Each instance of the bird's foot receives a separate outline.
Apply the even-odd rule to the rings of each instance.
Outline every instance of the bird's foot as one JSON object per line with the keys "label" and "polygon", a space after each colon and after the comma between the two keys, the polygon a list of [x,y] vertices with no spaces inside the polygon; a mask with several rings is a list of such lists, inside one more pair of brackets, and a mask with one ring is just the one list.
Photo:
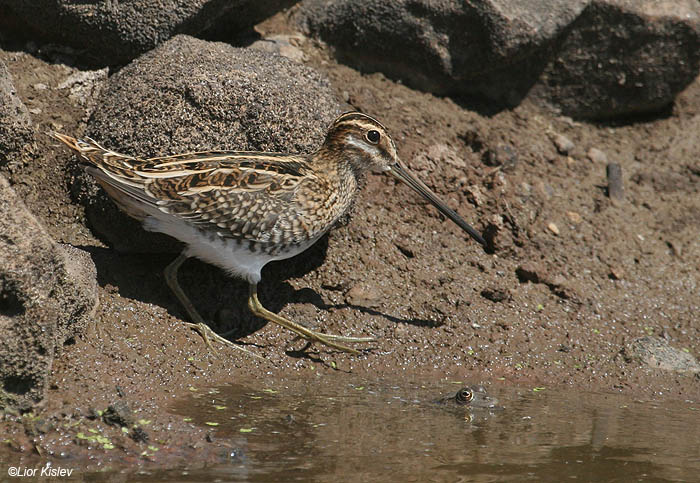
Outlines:
{"label": "bird's foot", "polygon": [[199,323],[186,323],[187,326],[199,333],[204,340],[208,348],[216,355],[218,355],[218,353],[214,346],[212,345],[211,340],[215,340],[224,345],[244,352],[249,355],[264,360],[264,358],[226,339],[212,330],[207,324],[201,322]]}

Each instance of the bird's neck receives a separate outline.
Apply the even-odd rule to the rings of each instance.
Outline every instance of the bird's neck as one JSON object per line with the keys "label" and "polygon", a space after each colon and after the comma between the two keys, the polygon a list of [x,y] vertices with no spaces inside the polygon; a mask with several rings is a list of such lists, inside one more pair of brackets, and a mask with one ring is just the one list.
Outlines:
{"label": "bird's neck", "polygon": [[346,145],[341,143],[334,143],[327,140],[316,152],[311,155],[311,161],[315,170],[335,172],[341,176],[353,176],[359,184],[363,181],[368,170],[368,164],[364,159],[364,153],[357,149],[350,148]]}

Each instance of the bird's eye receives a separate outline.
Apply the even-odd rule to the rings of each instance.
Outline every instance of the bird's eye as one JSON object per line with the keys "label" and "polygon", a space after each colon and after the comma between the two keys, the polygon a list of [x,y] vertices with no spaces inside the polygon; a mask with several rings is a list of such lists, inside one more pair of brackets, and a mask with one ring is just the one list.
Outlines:
{"label": "bird's eye", "polygon": [[380,138],[380,133],[376,130],[370,130],[366,133],[366,137],[369,142],[373,144],[377,144],[379,142]]}

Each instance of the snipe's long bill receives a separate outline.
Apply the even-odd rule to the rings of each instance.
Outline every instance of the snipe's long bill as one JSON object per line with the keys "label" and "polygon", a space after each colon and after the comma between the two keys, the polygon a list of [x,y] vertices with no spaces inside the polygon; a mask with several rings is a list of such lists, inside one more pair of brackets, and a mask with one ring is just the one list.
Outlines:
{"label": "snipe's long bill", "polygon": [[471,226],[453,210],[446,205],[438,196],[423,183],[405,168],[401,162],[397,161],[395,165],[390,168],[389,173],[409,186],[436,207],[442,213],[460,227],[482,246],[487,245],[481,234]]}
{"label": "snipe's long bill", "polygon": [[249,282],[248,306],[255,315],[285,327],[307,340],[352,353],[359,352],[344,344],[374,341],[373,337],[350,337],[317,332],[265,309],[258,299],[257,290],[263,266],[271,261],[290,258],[308,248],[350,213],[363,178],[368,171],[389,172],[420,194],[479,243],[485,245],[483,237],[410,172],[399,159],[395,145],[383,125],[369,116],[356,111],[339,116],[331,126],[321,147],[312,154],[291,154],[233,151],[200,152],[145,159],[124,155],[104,148],[89,138],[83,140],[57,133],[51,134],[79,154],[83,165],[121,209],[131,216],[142,221],[145,229],[170,235],[185,243],[186,248],[165,270],[165,279],[194,322],[189,325],[199,332],[211,348],[210,337],[230,346],[239,347],[211,330],[179,285],[177,275],[180,266],[188,257],[197,257]]}

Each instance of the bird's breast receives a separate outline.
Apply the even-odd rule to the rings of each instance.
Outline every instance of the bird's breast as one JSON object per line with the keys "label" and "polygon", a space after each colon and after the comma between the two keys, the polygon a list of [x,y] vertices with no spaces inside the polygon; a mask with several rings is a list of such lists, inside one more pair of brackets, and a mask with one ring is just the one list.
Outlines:
{"label": "bird's breast", "polygon": [[302,183],[297,194],[297,200],[301,207],[297,222],[309,230],[314,236],[327,232],[351,211],[359,187],[354,175],[342,176],[337,175],[320,177],[310,183]]}

